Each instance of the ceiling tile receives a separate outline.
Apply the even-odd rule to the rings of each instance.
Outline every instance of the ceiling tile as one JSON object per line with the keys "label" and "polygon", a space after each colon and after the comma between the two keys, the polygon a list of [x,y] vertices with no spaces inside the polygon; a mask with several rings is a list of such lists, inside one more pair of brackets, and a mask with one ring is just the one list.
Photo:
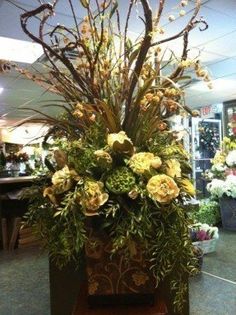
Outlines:
{"label": "ceiling tile", "polygon": [[229,59],[225,59],[219,62],[214,63],[207,66],[207,68],[213,78],[218,78],[233,75],[236,71],[236,59],[234,58],[227,58]]}
{"label": "ceiling tile", "polygon": [[228,57],[235,56],[236,48],[236,23],[235,26],[235,30],[233,30],[228,34],[222,37],[204,44],[205,45],[200,45],[197,47],[204,48],[208,51],[214,52]]}
{"label": "ceiling tile", "polygon": [[236,1],[234,0],[229,0],[225,1],[219,0],[210,0],[206,5],[206,7],[208,7],[211,9],[216,12],[220,12],[223,15],[236,19]]}

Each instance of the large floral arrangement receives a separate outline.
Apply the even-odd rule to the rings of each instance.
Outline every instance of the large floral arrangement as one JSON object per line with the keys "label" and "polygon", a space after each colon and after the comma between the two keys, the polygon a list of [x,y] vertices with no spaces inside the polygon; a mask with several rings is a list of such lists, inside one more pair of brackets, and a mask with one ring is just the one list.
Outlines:
{"label": "large floral arrangement", "polygon": [[217,151],[212,161],[212,165],[211,169],[207,171],[206,176],[210,181],[207,186],[208,191],[210,192],[213,197],[220,198],[224,196],[228,196],[231,197],[236,198],[236,144],[235,137],[230,137],[232,138],[225,137],[222,142],[220,151]]}
{"label": "large floral arrangement", "polygon": [[[65,111],[57,118],[41,113],[40,120],[52,126],[45,141],[50,137],[54,138],[56,166],[46,160],[50,171],[49,176],[43,184],[35,186],[28,215],[28,221],[41,236],[52,257],[60,264],[64,264],[73,259],[79,260],[87,238],[86,231],[86,221],[88,217],[99,218],[100,228],[106,231],[112,241],[113,252],[125,247],[128,251],[133,240],[138,241],[142,246],[151,264],[157,284],[174,270],[171,285],[176,294],[175,303],[180,309],[187,289],[183,276],[194,272],[194,254],[188,230],[189,221],[184,204],[187,199],[194,195],[194,189],[189,177],[190,169],[186,152],[168,127],[168,118],[183,112],[195,115],[183,102],[184,92],[182,86],[189,82],[189,77],[183,76],[185,70],[193,68],[198,76],[209,83],[209,75],[201,66],[199,60],[188,60],[188,38],[190,31],[200,23],[206,28],[207,24],[197,17],[200,7],[200,0],[195,1],[195,7],[185,26],[175,34],[167,36],[160,24],[165,7],[165,1],[159,1],[156,14],[151,8],[148,0],[121,2],[125,9],[126,18],[121,20],[118,1],[98,1],[80,0],[73,5],[72,1],[68,0],[68,7],[71,11],[74,19],[74,28],[58,24],[48,32],[44,28],[49,20],[51,26],[57,2],[45,4],[21,16],[22,28],[31,39],[42,45],[48,61],[47,66],[48,72],[41,75],[14,67],[18,71],[50,91],[64,98],[50,103]],[[161,49],[161,44],[183,37],[183,49],[180,58],[172,54],[167,61]],[[130,19],[134,18],[133,11],[140,15],[144,30],[134,41],[129,36]],[[38,36],[28,30],[28,19],[36,16],[40,24]],[[185,15],[188,1],[177,1],[176,12],[180,17]],[[78,5],[85,15],[79,24],[76,15]],[[174,14],[165,17],[172,23],[175,19]],[[2,62],[2,71],[8,70],[8,64]],[[74,60],[69,57],[75,56]]]}

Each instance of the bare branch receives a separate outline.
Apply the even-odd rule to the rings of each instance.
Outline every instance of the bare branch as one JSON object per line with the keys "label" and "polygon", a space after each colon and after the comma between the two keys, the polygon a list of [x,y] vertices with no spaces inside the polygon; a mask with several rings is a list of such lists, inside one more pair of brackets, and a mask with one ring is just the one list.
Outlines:
{"label": "bare branch", "polygon": [[123,124],[124,130],[127,130],[127,125],[128,127],[131,122],[132,118],[129,114],[131,110],[131,106],[133,93],[138,81],[139,76],[146,58],[148,51],[151,46],[152,34],[153,27],[152,26],[152,11],[147,0],[141,0],[141,3],[144,11],[145,23],[145,35],[141,45],[133,73],[132,72],[131,82],[129,88],[128,96],[125,111],[125,119]]}
{"label": "bare branch", "polygon": [[167,0],[160,0],[159,2],[159,6],[158,10],[157,15],[154,22],[154,27],[157,27],[158,23],[159,24],[162,13],[164,8],[165,2]]}
{"label": "bare branch", "polygon": [[[54,11],[54,7],[56,3],[55,1],[53,5],[49,4],[44,4],[42,5],[38,8],[34,10],[26,12],[21,15],[21,25],[23,30],[31,39],[40,44],[41,44],[48,58],[52,61],[49,55],[48,56],[48,52],[62,62],[68,69],[77,83],[79,84],[79,86],[87,92],[87,96],[90,101],[94,100],[93,99],[93,93],[91,93],[90,88],[86,83],[81,76],[76,70],[73,65],[68,58],[64,58],[66,57],[60,55],[58,51],[57,51],[51,47],[45,42],[43,40],[43,27],[48,17],[52,15]],[[48,12],[43,18],[40,24],[39,37],[36,36],[29,31],[27,27],[27,22],[29,18],[34,16],[40,13],[45,12],[45,10],[48,10]],[[56,69],[60,72],[54,63],[53,63]]]}
{"label": "bare branch", "polygon": [[196,22],[197,24],[201,21],[195,21],[195,19],[197,15],[199,12],[201,4],[201,0],[196,0],[196,4],[194,12],[186,26],[178,33],[174,35],[159,41],[155,42],[151,44],[151,47],[155,46],[160,45],[166,42],[171,41],[180,37],[184,35],[185,32],[189,32],[196,26]]}

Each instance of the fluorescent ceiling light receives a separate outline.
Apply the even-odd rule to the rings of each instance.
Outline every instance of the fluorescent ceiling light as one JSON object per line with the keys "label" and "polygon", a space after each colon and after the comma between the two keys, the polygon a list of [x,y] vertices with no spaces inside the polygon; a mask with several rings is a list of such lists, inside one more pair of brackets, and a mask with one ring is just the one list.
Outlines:
{"label": "fluorescent ceiling light", "polygon": [[0,59],[1,59],[18,62],[26,63],[30,63],[30,64],[34,62],[43,54],[43,50],[40,44],[19,40],[14,39],[5,37],[0,37]]}
{"label": "fluorescent ceiling light", "polygon": [[4,89],[1,87],[0,88],[0,95],[2,93]]}
{"label": "fluorescent ceiling light", "polygon": [[208,92],[213,91],[215,92],[216,90],[220,92],[221,91],[225,91],[230,90],[236,86],[236,80],[222,79],[218,79],[211,81],[212,83],[213,89],[209,89],[206,82],[202,81],[195,83],[188,89],[202,92]]}

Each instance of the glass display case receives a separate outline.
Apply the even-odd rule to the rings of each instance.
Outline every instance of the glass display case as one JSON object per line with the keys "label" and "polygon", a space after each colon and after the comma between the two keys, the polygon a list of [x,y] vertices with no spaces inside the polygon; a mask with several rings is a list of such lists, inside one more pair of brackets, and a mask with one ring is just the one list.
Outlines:
{"label": "glass display case", "polygon": [[214,119],[210,119],[192,118],[191,139],[191,145],[193,176],[194,181],[198,196],[204,197],[208,196],[206,189],[206,185],[207,183],[203,176],[204,172],[211,167],[211,160],[214,156],[216,152],[220,147],[220,142],[222,137],[221,126],[221,120]]}
{"label": "glass display case", "polygon": [[232,136],[232,135],[236,136],[236,100],[232,101],[226,102],[224,104],[224,135],[228,136]]}

